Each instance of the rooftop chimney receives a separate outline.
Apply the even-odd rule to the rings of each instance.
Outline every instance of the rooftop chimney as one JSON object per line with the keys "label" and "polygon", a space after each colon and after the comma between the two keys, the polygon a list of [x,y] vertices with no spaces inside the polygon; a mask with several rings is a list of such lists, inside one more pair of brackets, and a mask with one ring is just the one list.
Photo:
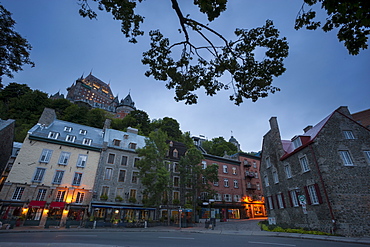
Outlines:
{"label": "rooftop chimney", "polygon": [[309,125],[303,129],[304,133],[305,133],[314,127],[311,125]]}

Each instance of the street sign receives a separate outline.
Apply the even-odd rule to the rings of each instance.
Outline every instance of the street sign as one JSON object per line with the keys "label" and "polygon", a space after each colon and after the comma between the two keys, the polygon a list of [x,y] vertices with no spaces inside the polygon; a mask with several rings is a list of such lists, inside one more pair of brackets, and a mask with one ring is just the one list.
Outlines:
{"label": "street sign", "polygon": [[301,205],[305,205],[306,203],[306,199],[305,195],[300,195],[299,194],[298,199]]}

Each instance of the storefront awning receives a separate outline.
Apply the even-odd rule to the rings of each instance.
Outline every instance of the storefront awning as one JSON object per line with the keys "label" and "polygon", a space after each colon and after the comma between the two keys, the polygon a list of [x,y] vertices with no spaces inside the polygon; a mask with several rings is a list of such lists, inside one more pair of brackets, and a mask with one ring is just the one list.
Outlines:
{"label": "storefront awning", "polygon": [[30,208],[44,208],[46,203],[46,201],[30,201],[29,205],[27,206]]}
{"label": "storefront awning", "polygon": [[52,209],[63,209],[65,206],[65,202],[51,202],[49,208]]}

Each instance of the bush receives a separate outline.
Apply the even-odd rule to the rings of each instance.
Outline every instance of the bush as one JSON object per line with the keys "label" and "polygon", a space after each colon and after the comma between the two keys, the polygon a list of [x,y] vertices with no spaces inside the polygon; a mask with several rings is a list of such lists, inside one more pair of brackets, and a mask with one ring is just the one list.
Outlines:
{"label": "bush", "polygon": [[296,233],[305,234],[324,235],[333,235],[328,233],[319,231],[303,229],[304,228],[287,228],[282,226],[287,224],[277,225],[269,225],[267,220],[264,221],[261,221],[257,224],[261,226],[261,230],[268,231],[279,232]]}

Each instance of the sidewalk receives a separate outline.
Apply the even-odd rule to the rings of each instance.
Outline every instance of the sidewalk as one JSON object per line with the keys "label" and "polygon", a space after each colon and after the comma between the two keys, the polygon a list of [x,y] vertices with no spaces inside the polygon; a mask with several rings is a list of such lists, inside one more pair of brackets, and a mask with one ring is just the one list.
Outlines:
{"label": "sidewalk", "polygon": [[229,220],[226,222],[217,222],[214,230],[205,228],[204,220],[193,227],[182,228],[171,226],[162,226],[143,228],[109,228],[111,227],[93,229],[87,228],[63,228],[65,227],[57,228],[51,227],[47,229],[40,227],[15,227],[14,229],[4,230],[0,230],[0,233],[11,233],[34,232],[54,232],[52,231],[61,232],[99,232],[103,231],[118,232],[122,231],[127,232],[167,232],[176,231],[196,233],[209,234],[241,235],[250,236],[269,236],[282,237],[297,238],[312,239],[332,241],[352,243],[370,244],[370,237],[344,237],[334,236],[318,235],[306,234],[290,233],[274,232],[262,231],[258,225],[258,222],[264,219],[250,219],[244,220]]}

